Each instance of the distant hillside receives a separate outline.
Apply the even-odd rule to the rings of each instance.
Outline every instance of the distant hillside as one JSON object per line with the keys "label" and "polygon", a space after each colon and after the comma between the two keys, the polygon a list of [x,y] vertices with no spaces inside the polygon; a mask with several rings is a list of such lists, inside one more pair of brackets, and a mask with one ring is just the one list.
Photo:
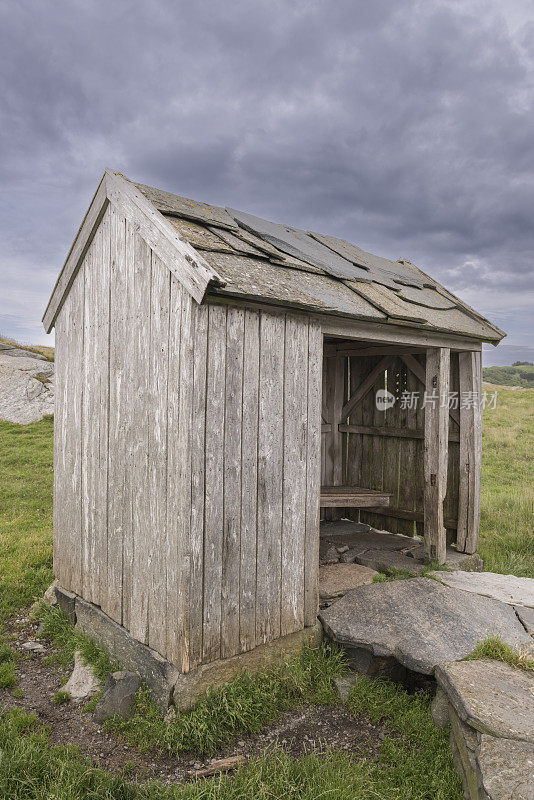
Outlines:
{"label": "distant hillside", "polygon": [[509,386],[520,386],[526,388],[534,388],[534,364],[530,362],[522,362],[518,361],[509,366],[496,366],[483,368],[483,380],[493,384]]}
{"label": "distant hillside", "polygon": [[5,349],[6,347],[23,350],[27,352],[32,352],[41,355],[49,361],[54,361],[54,355],[55,351],[53,347],[47,346],[28,346],[6,337],[0,336],[0,351]]}

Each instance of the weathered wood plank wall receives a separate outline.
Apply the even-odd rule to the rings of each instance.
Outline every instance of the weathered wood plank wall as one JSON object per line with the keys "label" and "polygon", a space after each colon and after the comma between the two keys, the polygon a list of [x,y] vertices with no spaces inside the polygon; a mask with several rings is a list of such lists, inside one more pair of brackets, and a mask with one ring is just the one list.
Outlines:
{"label": "weathered wood plank wall", "polygon": [[137,638],[173,661],[183,672],[210,660],[227,657],[315,623],[317,608],[318,538],[320,469],[322,336],[319,324],[303,315],[247,310],[210,303],[199,307],[112,203],[108,207],[56,323],[57,377],[54,568],[62,585],[96,604]]}

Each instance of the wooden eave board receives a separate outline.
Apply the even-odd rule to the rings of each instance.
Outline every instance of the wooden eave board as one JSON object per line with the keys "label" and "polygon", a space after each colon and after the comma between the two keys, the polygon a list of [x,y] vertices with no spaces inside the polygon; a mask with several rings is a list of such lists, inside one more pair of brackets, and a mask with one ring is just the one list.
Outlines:
{"label": "wooden eave board", "polygon": [[385,321],[385,315],[342,283],[329,277],[273,264],[267,261],[240,256],[205,251],[205,257],[225,282],[225,286],[214,290],[217,295],[230,295],[235,297],[312,310],[317,312],[337,314],[360,319],[367,319],[377,321]]}
{"label": "wooden eave board", "polygon": [[202,203],[148,186],[138,183],[134,184],[155,207],[163,213],[172,214],[208,224],[214,225],[232,230],[238,228],[236,223],[224,208]]}

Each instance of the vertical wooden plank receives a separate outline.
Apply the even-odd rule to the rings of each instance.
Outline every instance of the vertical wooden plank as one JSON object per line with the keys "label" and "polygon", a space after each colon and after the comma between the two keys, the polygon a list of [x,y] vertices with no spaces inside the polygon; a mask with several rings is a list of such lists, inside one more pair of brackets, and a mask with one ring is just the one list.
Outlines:
{"label": "vertical wooden plank", "polygon": [[426,391],[424,457],[425,480],[424,503],[425,551],[429,559],[444,563],[446,558],[446,534],[443,522],[443,504],[447,483],[448,441],[448,431],[449,411],[442,401],[443,396],[448,398],[450,369],[450,348],[428,348],[426,358]]}
{"label": "vertical wooden plank", "polygon": [[242,652],[255,647],[256,637],[256,593],[257,571],[256,558],[257,536],[258,446],[259,362],[259,332],[260,316],[259,312],[246,310],[244,321],[244,351],[242,428],[241,519],[240,586],[240,643]]}
{"label": "vertical wooden plank", "polygon": [[226,307],[213,305],[209,307],[208,348],[205,456],[205,529],[204,552],[204,612],[203,635],[203,661],[217,660],[220,656],[222,557],[223,521],[222,513],[224,498],[223,478],[224,470],[224,420],[225,386],[226,330]]}
{"label": "vertical wooden plank", "polygon": [[306,451],[306,497],[305,520],[304,561],[304,625],[308,627],[313,626],[316,622],[318,607],[319,532],[319,507],[321,468],[321,395],[323,348],[323,338],[320,324],[310,321],[308,331],[308,373]]}
{"label": "vertical wooden plank", "polygon": [[85,285],[84,336],[83,376],[86,388],[83,401],[82,503],[83,525],[82,555],[83,573],[83,597],[99,606],[101,602],[101,584],[105,585],[105,577],[107,570],[107,420],[109,396],[109,234],[109,216],[107,211],[101,222],[86,256]]}
{"label": "vertical wooden plank", "polygon": [[260,356],[258,462],[258,527],[257,570],[262,579],[258,581],[256,604],[256,643],[260,644],[280,636],[281,550],[283,436],[283,394],[285,321],[284,317],[262,313],[260,324]]}
{"label": "vertical wooden plank", "polygon": [[127,344],[131,335],[131,330],[128,323],[129,311],[128,304],[128,269],[126,259],[126,234],[125,219],[110,205],[110,234],[111,242],[110,265],[110,370],[108,488],[107,592],[101,608],[114,620],[122,625],[123,573],[123,551],[125,532],[129,528],[131,519],[129,504],[129,483],[126,479],[128,457],[127,448],[129,396],[127,390],[128,383]]}
{"label": "vertical wooden plank", "polygon": [[169,268],[152,252],[148,391],[147,396],[150,411],[148,453],[149,491],[149,513],[150,525],[147,535],[149,539],[149,562],[147,566],[149,577],[149,646],[163,655],[166,649],[166,598],[167,588],[166,579],[167,561],[165,556],[167,548],[166,511],[167,471],[167,411],[170,277]]}
{"label": "vertical wooden plank", "polygon": [[184,291],[180,283],[171,276],[170,283],[170,300],[168,358],[169,369],[167,393],[167,428],[168,432],[167,477],[166,547],[167,579],[166,610],[167,634],[166,657],[175,665],[181,664],[184,645],[183,625],[184,609],[184,600],[182,583],[183,543],[180,537],[181,531],[179,517],[180,501],[179,497],[181,461],[178,432],[180,417],[181,365],[182,298]]}
{"label": "vertical wooden plank", "polygon": [[202,661],[203,591],[204,509],[205,473],[206,388],[208,321],[208,307],[193,304],[194,343],[193,366],[193,381],[191,449],[191,567],[189,613],[189,665],[192,670]]}
{"label": "vertical wooden plank", "polygon": [[284,392],[283,413],[284,417],[283,456],[282,550],[281,595],[281,636],[286,635],[304,627],[304,572],[306,516],[306,486],[308,391],[308,321],[288,315],[286,319],[286,341],[284,359]]}
{"label": "vertical wooden plank", "polygon": [[[460,401],[460,472],[458,506],[457,547],[461,552],[475,553],[478,545],[480,512],[482,447],[481,368],[480,352],[467,352],[459,354],[459,373]],[[465,401],[468,396],[473,402]]]}
{"label": "vertical wooden plank", "polygon": [[[347,434],[348,439],[347,446],[347,483],[350,485],[363,486],[361,479],[362,441],[362,434]],[[363,380],[362,369],[362,357],[351,357],[349,361],[350,380],[349,383],[349,396],[352,396]],[[348,422],[354,425],[362,425],[362,407],[360,402],[351,412]],[[348,514],[349,518],[359,520],[359,509],[349,509]]]}
{"label": "vertical wooden plank", "polygon": [[243,380],[244,310],[230,307],[227,312],[225,382],[224,451],[224,508],[222,562],[221,631],[221,657],[225,658],[234,655],[240,651],[239,624],[241,507],[241,468]]}
{"label": "vertical wooden plank", "polygon": [[123,300],[125,307],[123,315],[125,340],[116,344],[122,352],[116,354],[123,364],[122,376],[124,389],[121,393],[121,400],[119,414],[121,421],[116,435],[124,435],[125,459],[121,477],[123,488],[122,529],[123,533],[122,574],[122,625],[130,630],[135,543],[134,512],[134,499],[137,493],[136,488],[135,456],[137,447],[138,423],[136,416],[138,384],[136,369],[136,352],[135,347],[136,337],[133,333],[137,326],[136,283],[135,273],[136,263],[135,231],[129,222],[125,221],[125,282],[126,294]]}
{"label": "vertical wooden plank", "polygon": [[148,608],[150,581],[148,568],[150,556],[150,517],[148,455],[149,444],[148,435],[151,412],[148,399],[151,283],[151,251],[139,234],[134,233],[134,279],[133,306],[136,311],[136,322],[132,330],[132,375],[133,379],[132,414],[132,479],[135,490],[133,495],[132,524],[133,553],[130,612],[130,634],[143,643],[148,643]]}

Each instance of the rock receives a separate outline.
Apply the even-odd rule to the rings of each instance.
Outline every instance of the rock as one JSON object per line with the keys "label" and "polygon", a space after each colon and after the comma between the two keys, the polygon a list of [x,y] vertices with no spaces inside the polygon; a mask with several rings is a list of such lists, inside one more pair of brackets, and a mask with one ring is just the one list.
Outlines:
{"label": "rock", "polygon": [[5,349],[0,354],[0,419],[19,424],[27,424],[40,420],[45,414],[54,414],[54,363],[39,359],[31,353],[31,357],[22,357],[6,355]]}
{"label": "rock", "polygon": [[351,691],[357,683],[358,677],[356,673],[350,673],[342,677],[334,678],[333,682],[338,692],[340,698],[342,702],[346,701]]}
{"label": "rock", "polygon": [[348,551],[349,549],[348,545],[342,545],[344,546],[340,546],[336,547],[337,552],[340,554],[342,554]]}
{"label": "rock", "polygon": [[72,699],[88,699],[94,695],[100,688],[99,682],[93,672],[92,668],[84,663],[82,659],[82,655],[80,651],[76,651],[74,658],[74,669],[69,679],[63,688],[63,690],[69,693]]}
{"label": "rock", "polygon": [[[446,561],[445,565],[449,571],[455,571],[460,570],[472,572],[482,572],[484,567],[484,563],[478,553],[471,554],[461,553],[454,548],[449,546],[446,550]],[[427,557],[422,543],[408,550],[407,555],[416,559],[422,562],[427,562]]]}
{"label": "rock", "polygon": [[484,596],[515,606],[523,606],[534,608],[534,579],[519,577],[488,572],[478,573],[462,571],[450,572],[443,572],[434,573],[445,585]]}
{"label": "rock", "polygon": [[321,600],[326,600],[342,596],[352,589],[364,585],[372,583],[373,579],[377,572],[364,566],[357,564],[340,564],[321,566],[319,568],[319,594]]}
{"label": "rock", "polygon": [[513,648],[531,645],[532,641],[510,607],[495,600],[446,587],[429,578],[414,578],[362,586],[353,590],[327,609],[320,612],[319,616],[328,637],[350,647],[367,649],[375,656],[393,657],[408,669],[430,675],[436,665],[463,658],[471,653],[477,644],[487,635],[498,635]]}
{"label": "rock", "polygon": [[45,647],[43,644],[33,641],[28,641],[22,644],[22,648],[27,651],[41,653],[45,651]]}
{"label": "rock", "polygon": [[413,575],[419,575],[424,571],[425,565],[406,555],[400,552],[391,550],[380,550],[370,549],[361,553],[356,556],[356,561],[360,564],[378,571],[387,571],[393,569],[398,569]]}
{"label": "rock", "polygon": [[46,360],[45,356],[39,353],[34,352],[30,351],[24,349],[5,342],[0,342],[0,354],[13,357],[27,357],[39,360]]}
{"label": "rock", "polygon": [[55,588],[55,593],[58,604],[61,610],[67,617],[71,624],[76,624],[76,595],[73,593],[62,588],[58,584]]}
{"label": "rock", "polygon": [[446,695],[442,689],[438,686],[434,697],[431,703],[431,715],[433,720],[437,727],[444,729],[448,728],[450,726],[449,705]]}
{"label": "rock", "polygon": [[516,669],[501,661],[483,659],[443,664],[437,667],[435,673],[437,681],[461,720],[475,730],[494,736],[522,740],[534,744],[534,674],[526,670]]}
{"label": "rock", "polygon": [[477,763],[480,771],[480,780],[481,786],[491,800],[534,800],[534,746],[523,742],[491,737],[486,735],[482,735],[477,759]]}
{"label": "rock", "polygon": [[366,551],[365,549],[360,547],[354,547],[349,549],[341,555],[340,559],[339,559],[341,563],[352,563],[356,560],[357,556]]}
{"label": "rock", "polygon": [[136,692],[140,689],[141,681],[139,676],[136,672],[123,671],[117,671],[108,675],[104,688],[104,693],[97,705],[94,712],[94,717],[95,721],[100,723],[111,717],[118,715],[126,720],[130,714],[132,705],[134,701]]}
{"label": "rock", "polygon": [[58,585],[57,578],[48,588],[43,595],[43,599],[46,605],[51,606],[51,607],[57,605],[57,598],[55,590]]}
{"label": "rock", "polygon": [[339,562],[339,558],[336,547],[329,547],[325,554],[324,561],[325,565],[331,564],[335,564]]}
{"label": "rock", "polygon": [[518,617],[528,633],[531,635],[534,635],[534,609],[524,606],[514,606],[514,609]]}

